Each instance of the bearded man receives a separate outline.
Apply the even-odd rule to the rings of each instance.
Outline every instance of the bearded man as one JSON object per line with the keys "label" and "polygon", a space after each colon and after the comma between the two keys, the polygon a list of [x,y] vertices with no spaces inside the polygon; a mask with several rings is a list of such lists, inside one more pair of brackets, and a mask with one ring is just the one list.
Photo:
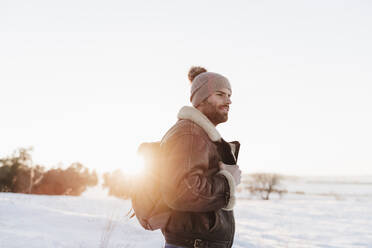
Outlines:
{"label": "bearded man", "polygon": [[170,214],[164,226],[161,230],[165,238],[165,248],[192,247],[208,247],[223,248],[232,247],[235,229],[233,210],[235,202],[235,189],[241,179],[241,172],[236,163],[240,145],[238,141],[232,142],[224,141],[216,128],[217,125],[227,121],[230,106],[232,102],[230,98],[232,93],[230,84],[227,78],[217,73],[209,72],[201,67],[192,67],[189,72],[189,79],[192,83],[190,100],[193,106],[183,106],[179,112],[177,123],[166,133],[161,142],[162,161],[160,171],[161,191],[163,200],[170,210]]}

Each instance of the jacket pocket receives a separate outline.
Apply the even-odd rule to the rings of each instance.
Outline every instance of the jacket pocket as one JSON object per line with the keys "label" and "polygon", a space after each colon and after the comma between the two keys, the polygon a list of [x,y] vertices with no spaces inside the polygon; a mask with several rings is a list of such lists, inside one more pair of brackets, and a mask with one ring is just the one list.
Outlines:
{"label": "jacket pocket", "polygon": [[210,227],[209,231],[212,232],[216,229],[219,223],[220,218],[219,217],[218,212],[210,212]]}

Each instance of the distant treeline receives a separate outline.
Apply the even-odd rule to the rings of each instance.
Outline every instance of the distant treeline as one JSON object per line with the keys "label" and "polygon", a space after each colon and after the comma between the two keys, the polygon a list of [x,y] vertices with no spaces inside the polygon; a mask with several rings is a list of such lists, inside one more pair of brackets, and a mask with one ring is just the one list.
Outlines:
{"label": "distant treeline", "polygon": [[112,172],[107,172],[103,174],[103,183],[102,187],[108,189],[108,193],[110,196],[114,196],[119,198],[126,199],[130,198],[131,194],[131,190],[132,184],[130,175],[126,175],[120,170],[116,170]]}
{"label": "distant treeline", "polygon": [[30,153],[31,149],[27,149],[21,148],[13,153],[12,155],[4,158],[0,158],[0,192],[7,192],[33,194],[62,195],[72,195],[77,196],[84,192],[88,186],[95,186],[98,182],[98,178],[95,171],[91,172],[80,163],[73,163],[66,169],[57,168],[46,170],[42,165],[33,165],[32,157]]}

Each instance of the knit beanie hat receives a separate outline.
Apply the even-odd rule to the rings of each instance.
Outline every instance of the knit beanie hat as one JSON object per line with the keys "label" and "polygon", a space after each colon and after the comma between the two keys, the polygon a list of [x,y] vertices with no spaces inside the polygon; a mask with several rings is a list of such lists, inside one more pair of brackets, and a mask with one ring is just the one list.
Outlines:
{"label": "knit beanie hat", "polygon": [[200,67],[192,67],[189,72],[188,77],[192,84],[191,89],[191,93],[190,100],[193,106],[196,107],[207,98],[215,92],[223,88],[228,88],[231,92],[231,87],[229,82],[227,78],[217,73],[211,72],[207,72],[206,68]]}

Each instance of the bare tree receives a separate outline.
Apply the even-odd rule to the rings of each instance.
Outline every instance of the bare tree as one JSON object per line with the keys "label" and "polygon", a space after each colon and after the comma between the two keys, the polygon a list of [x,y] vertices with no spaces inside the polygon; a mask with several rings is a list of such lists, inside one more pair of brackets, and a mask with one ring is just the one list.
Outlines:
{"label": "bare tree", "polygon": [[264,200],[269,200],[270,194],[272,193],[276,193],[280,195],[280,197],[283,193],[287,193],[287,190],[280,188],[280,181],[283,177],[277,174],[265,173],[256,173],[250,175],[251,180],[248,181],[248,188],[252,194],[258,195]]}

